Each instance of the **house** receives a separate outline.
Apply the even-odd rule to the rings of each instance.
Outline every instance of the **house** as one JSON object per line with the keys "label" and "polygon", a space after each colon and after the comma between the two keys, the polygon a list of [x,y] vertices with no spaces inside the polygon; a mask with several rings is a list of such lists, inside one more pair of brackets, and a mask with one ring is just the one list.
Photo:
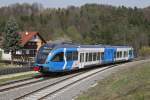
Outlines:
{"label": "house", "polygon": [[46,43],[46,42],[38,32],[20,32],[19,34],[21,35],[21,39],[20,44],[23,48],[19,51],[15,53],[18,54],[22,54],[31,55],[35,56],[35,55],[37,51],[42,45]]}
{"label": "house", "polygon": [[21,59],[24,61],[25,60],[31,60],[28,58],[34,58],[38,50],[42,45],[46,43],[46,42],[38,32],[20,32],[19,34],[21,35],[20,46],[22,46],[21,50],[15,52],[14,57],[14,58]]}
{"label": "house", "polygon": [[[13,53],[13,57],[15,57],[12,59],[18,60],[24,61],[29,60],[30,60],[31,57],[33,60],[38,50],[42,45],[46,43],[46,42],[39,33],[40,32],[19,32],[20,36],[21,36],[20,45],[22,48],[19,50]],[[10,53],[5,52],[7,53],[5,53],[2,49],[2,57],[0,57],[4,60],[10,60],[11,58],[9,57],[11,57]],[[6,56],[7,54],[7,58]]]}

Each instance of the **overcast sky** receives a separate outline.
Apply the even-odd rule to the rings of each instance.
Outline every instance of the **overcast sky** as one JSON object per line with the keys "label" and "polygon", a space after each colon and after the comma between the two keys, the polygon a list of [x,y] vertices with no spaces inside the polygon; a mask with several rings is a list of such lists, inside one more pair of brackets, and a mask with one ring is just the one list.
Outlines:
{"label": "overcast sky", "polygon": [[145,7],[150,6],[150,0],[0,0],[0,6],[7,6],[11,4],[18,3],[26,3],[24,2],[28,3],[33,4],[31,3],[37,2],[43,4],[44,7],[55,8],[59,8],[57,7],[61,8],[65,7],[66,9],[66,7],[71,5],[78,6],[85,5],[83,4],[90,3],[94,3],[103,4],[107,4],[117,6],[123,5],[129,7],[135,7],[135,6],[140,8],[144,8]]}

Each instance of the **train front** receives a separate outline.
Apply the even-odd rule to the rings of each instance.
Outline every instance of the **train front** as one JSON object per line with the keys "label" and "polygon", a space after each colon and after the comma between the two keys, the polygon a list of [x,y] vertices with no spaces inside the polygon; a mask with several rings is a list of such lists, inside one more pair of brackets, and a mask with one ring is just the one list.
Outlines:
{"label": "train front", "polygon": [[46,73],[49,72],[48,65],[47,63],[46,65],[46,61],[48,57],[48,55],[49,57],[53,48],[53,45],[51,44],[46,44],[42,46],[39,50],[37,54],[35,59],[34,68],[33,67],[34,71],[38,71],[42,73]]}

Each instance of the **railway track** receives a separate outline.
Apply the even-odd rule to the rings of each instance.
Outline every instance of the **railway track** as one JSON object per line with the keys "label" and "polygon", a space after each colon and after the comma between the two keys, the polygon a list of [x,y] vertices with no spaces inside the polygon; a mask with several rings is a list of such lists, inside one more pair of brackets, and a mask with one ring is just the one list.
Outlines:
{"label": "railway track", "polygon": [[[11,81],[0,85],[0,92],[2,92],[6,90],[12,89],[18,87],[25,86],[23,85],[33,84],[33,83],[41,81],[41,79],[38,79],[39,77],[43,77],[39,75],[40,76],[34,76],[30,78],[27,78],[19,80]],[[139,59],[134,59],[134,61],[139,61]],[[36,81],[35,78],[37,78]],[[50,77],[52,76],[47,76]],[[85,68],[85,70],[86,70],[86,69]]]}
{"label": "railway track", "polygon": [[112,65],[110,66],[99,68],[98,68],[88,71],[84,73],[81,73],[71,77],[69,77],[63,80],[61,80],[57,82],[52,84],[39,89],[35,91],[29,93],[18,98],[15,99],[20,100],[38,100],[45,99],[47,97],[51,96],[56,93],[65,88],[76,83],[89,77],[96,74],[97,73],[98,73],[113,67],[117,65]]}
{"label": "railway track", "polygon": [[60,73],[62,74],[58,75],[54,74],[50,75],[46,75],[48,76],[42,75],[34,76],[30,78],[27,78],[23,79],[10,82],[3,84],[0,85],[0,92],[8,91],[12,89],[21,87],[27,85],[33,84],[39,82],[47,80],[51,78],[52,80],[52,78],[61,77],[61,75],[64,76],[65,74],[67,75],[68,74],[68,75],[72,73],[64,73],[66,74]]}
{"label": "railway track", "polygon": [[22,83],[24,84],[18,83],[20,84],[22,84],[20,86],[18,85],[19,86],[16,85],[17,83],[13,84],[14,85],[16,86],[12,87],[11,85],[11,88],[7,87],[8,88],[1,88],[3,89],[0,89],[4,91],[0,92],[0,100],[6,100],[19,99],[19,98],[32,93],[44,88],[45,88],[51,85],[56,84],[64,80],[66,80],[70,78],[74,77],[82,73],[84,73],[84,71],[82,71],[78,73],[69,74],[59,77],[61,76],[46,79],[42,81],[38,80],[37,81],[33,81],[32,83],[31,79],[29,83],[29,80],[26,85],[26,83]]}
{"label": "railway track", "polygon": [[40,77],[39,79],[29,78],[27,79],[21,80],[8,83],[9,84],[5,84],[1,86],[0,87],[0,92],[8,91],[15,88],[19,88],[19,87],[31,84],[41,81]]}
{"label": "railway track", "polygon": [[121,64],[113,64],[115,65],[111,65],[98,68],[100,67],[98,67],[91,69],[87,71],[81,71],[78,73],[74,73],[67,75],[64,76],[51,78],[43,81],[32,82],[28,82],[28,84],[20,85],[18,88],[17,86],[12,88],[5,89],[1,94],[0,92],[0,100],[10,100],[14,99],[21,100],[19,99],[26,100],[39,100],[44,99],[48,97],[50,97],[54,94],[70,86],[87,78],[91,76],[104,71],[108,69]]}
{"label": "railway track", "polygon": [[8,90],[21,87],[22,86],[28,85],[31,84],[38,82],[43,81],[47,79],[49,78],[47,78],[43,79],[44,76],[40,75],[40,74],[33,76],[29,78],[22,79],[8,82],[0,85],[0,92],[8,91]]}

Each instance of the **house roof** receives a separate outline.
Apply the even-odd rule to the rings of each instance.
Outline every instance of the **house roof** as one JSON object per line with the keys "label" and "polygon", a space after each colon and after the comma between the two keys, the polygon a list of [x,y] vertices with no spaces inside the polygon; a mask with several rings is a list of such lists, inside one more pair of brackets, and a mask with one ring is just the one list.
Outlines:
{"label": "house roof", "polygon": [[28,42],[34,37],[32,36],[38,35],[43,42],[46,43],[46,42],[41,36],[38,32],[22,32],[18,33],[21,35],[21,39],[20,43],[21,41],[20,45],[24,45]]}

